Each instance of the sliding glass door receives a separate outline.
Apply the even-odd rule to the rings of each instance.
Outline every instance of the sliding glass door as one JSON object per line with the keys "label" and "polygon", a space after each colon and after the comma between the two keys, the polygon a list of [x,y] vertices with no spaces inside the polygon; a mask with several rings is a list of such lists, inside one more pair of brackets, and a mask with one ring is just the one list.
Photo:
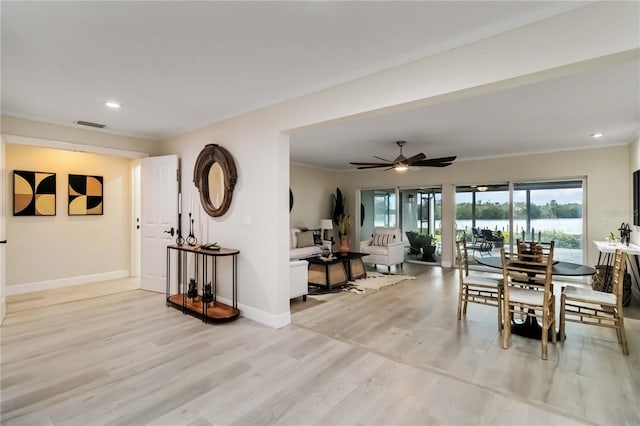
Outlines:
{"label": "sliding glass door", "polygon": [[513,200],[513,220],[515,235],[513,240],[518,239],[555,242],[554,259],[578,263],[582,263],[584,242],[583,226],[583,180],[569,180],[565,181],[514,183]]}
{"label": "sliding glass door", "polygon": [[[580,178],[573,180],[526,182],[516,182],[512,184],[484,184],[460,186],[456,187],[456,239],[465,238],[473,256],[497,256],[501,247],[509,248],[518,239],[555,242],[555,259],[582,263],[584,242],[583,221],[583,182]],[[510,194],[512,194],[512,205],[510,205]]]}

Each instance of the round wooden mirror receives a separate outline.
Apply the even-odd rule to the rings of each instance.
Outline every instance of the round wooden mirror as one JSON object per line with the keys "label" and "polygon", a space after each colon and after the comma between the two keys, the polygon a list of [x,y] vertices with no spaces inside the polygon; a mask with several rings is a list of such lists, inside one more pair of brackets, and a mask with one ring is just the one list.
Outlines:
{"label": "round wooden mirror", "polygon": [[237,179],[237,174],[235,164],[232,156],[226,149],[216,144],[208,144],[200,153],[196,160],[194,168],[194,183],[200,193],[200,200],[204,210],[212,217],[216,217],[224,215],[228,209],[231,203],[233,192]]}

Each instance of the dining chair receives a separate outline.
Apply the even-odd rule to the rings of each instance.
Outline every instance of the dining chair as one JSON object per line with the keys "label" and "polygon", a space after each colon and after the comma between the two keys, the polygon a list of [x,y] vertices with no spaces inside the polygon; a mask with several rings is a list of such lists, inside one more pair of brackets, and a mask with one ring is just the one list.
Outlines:
{"label": "dining chair", "polygon": [[526,241],[517,239],[516,242],[518,257],[524,260],[528,260],[540,262],[546,262],[550,254],[551,249],[555,242]]}
{"label": "dining chair", "polygon": [[624,328],[622,301],[623,284],[627,254],[618,249],[614,253],[612,284],[612,293],[604,292],[578,286],[568,285],[562,290],[560,309],[559,333],[561,342],[565,340],[565,325],[567,321],[612,328],[616,329],[618,341],[622,347],[623,355],[629,355],[628,344]]}
{"label": "dining chair", "polygon": [[477,273],[470,274],[469,270],[467,246],[465,239],[456,241],[456,247],[459,271],[459,289],[457,319],[461,320],[462,314],[466,315],[468,303],[474,303],[488,305],[497,307],[498,319],[498,328],[501,333],[502,327],[502,308],[501,304],[502,296],[502,277],[494,275],[481,275]]}
{"label": "dining chair", "polygon": [[[532,253],[514,254],[506,253],[504,248],[500,250],[503,264],[503,312],[504,322],[502,347],[507,350],[510,346],[511,332],[511,318],[516,313],[542,320],[541,351],[541,356],[543,360],[548,360],[548,338],[551,333],[552,343],[556,343],[555,322],[555,299],[552,286],[552,274],[554,242],[550,242],[545,250],[539,244],[529,245]],[[546,251],[546,255],[539,255],[542,251]]]}

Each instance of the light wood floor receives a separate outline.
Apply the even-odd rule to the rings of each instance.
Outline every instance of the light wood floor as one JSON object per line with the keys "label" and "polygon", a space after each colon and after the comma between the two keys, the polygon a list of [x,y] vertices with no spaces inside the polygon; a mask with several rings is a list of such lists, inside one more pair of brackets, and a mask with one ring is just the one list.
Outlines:
{"label": "light wood floor", "polygon": [[455,270],[408,266],[404,273],[419,274],[418,278],[362,295],[348,292],[315,297],[308,307],[296,305],[292,325],[276,331],[246,319],[220,325],[207,325],[164,304],[164,295],[131,289],[135,282],[125,280],[9,298],[8,315],[1,329],[1,421],[7,425],[87,425],[110,424],[136,425],[289,424],[437,424],[603,424],[640,424],[640,320],[626,321],[631,356],[622,355],[613,330],[567,324],[568,341],[549,347],[549,361],[539,359],[539,342],[514,336],[510,350],[500,349],[494,309],[472,304],[464,321],[456,321],[457,274]]}

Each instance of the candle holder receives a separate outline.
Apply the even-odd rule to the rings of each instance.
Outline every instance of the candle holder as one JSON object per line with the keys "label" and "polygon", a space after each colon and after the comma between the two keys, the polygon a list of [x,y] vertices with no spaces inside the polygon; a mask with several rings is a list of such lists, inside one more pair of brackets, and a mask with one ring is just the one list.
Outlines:
{"label": "candle holder", "polygon": [[180,212],[178,215],[178,225],[176,243],[177,245],[181,246],[184,244],[185,240],[181,233],[181,218],[182,214]]}
{"label": "candle holder", "polygon": [[194,219],[192,219],[192,213],[189,213],[190,229],[189,235],[187,236],[186,241],[189,246],[196,246],[198,241],[193,232]]}

